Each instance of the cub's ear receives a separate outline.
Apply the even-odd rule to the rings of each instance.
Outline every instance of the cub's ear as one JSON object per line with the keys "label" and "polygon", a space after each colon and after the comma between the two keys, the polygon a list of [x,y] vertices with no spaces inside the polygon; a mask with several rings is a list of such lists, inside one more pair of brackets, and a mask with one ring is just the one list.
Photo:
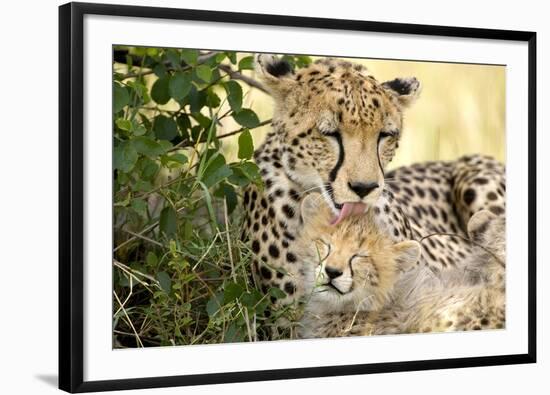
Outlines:
{"label": "cub's ear", "polygon": [[419,81],[414,77],[410,77],[406,78],[397,78],[393,80],[384,82],[382,85],[386,90],[396,97],[400,105],[404,108],[406,108],[413,104],[419,96],[421,91],[421,85]]}
{"label": "cub's ear", "polygon": [[421,253],[421,249],[420,244],[416,241],[411,240],[407,240],[394,245],[393,248],[395,255],[398,269],[402,271],[406,271],[413,267],[418,261],[420,257]]}
{"label": "cub's ear", "polygon": [[326,204],[322,195],[318,193],[313,192],[308,194],[302,199],[301,206],[301,217],[305,225],[327,225],[332,217],[332,213],[330,209]]}
{"label": "cub's ear", "polygon": [[490,230],[492,221],[494,221],[497,217],[495,214],[487,210],[481,210],[476,213],[472,216],[468,222],[467,227],[468,234],[471,240],[486,246],[486,241],[491,237],[487,237]]}
{"label": "cub's ear", "polygon": [[290,64],[285,60],[270,54],[255,54],[255,67],[257,73],[270,92],[275,95],[283,95],[283,96],[293,88],[296,82],[294,78],[294,72]]}

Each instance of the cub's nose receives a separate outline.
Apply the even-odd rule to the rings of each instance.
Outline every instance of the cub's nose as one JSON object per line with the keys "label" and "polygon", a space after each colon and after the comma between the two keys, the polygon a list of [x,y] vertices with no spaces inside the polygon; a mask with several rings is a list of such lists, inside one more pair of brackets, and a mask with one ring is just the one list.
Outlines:
{"label": "cub's nose", "polygon": [[342,275],[343,273],[343,272],[337,269],[332,267],[326,266],[325,269],[325,271],[327,275],[330,279],[334,279]]}
{"label": "cub's nose", "polygon": [[379,187],[379,184],[376,182],[365,183],[361,182],[348,182],[348,185],[351,190],[357,194],[360,198],[364,198],[366,196],[374,190]]}

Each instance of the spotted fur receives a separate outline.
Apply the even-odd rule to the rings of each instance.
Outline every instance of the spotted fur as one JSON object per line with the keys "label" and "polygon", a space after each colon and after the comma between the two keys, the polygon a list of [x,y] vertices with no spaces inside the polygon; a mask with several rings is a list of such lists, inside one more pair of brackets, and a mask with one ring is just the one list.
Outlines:
{"label": "spotted fur", "polygon": [[[250,187],[244,193],[243,200],[246,216],[244,234],[254,255],[253,263],[254,277],[265,292],[270,287],[279,287],[287,296],[281,303],[293,303],[307,295],[308,269],[301,265],[298,257],[300,250],[296,242],[303,230],[300,209],[301,200],[310,192],[319,192],[333,213],[338,213],[345,202],[360,202],[373,209],[373,214],[390,229],[394,241],[417,239],[433,233],[453,233],[466,237],[465,225],[473,213],[485,208],[499,214],[504,214],[504,167],[493,159],[475,155],[448,162],[432,162],[404,167],[386,174],[384,169],[394,156],[402,133],[403,111],[415,101],[420,91],[420,83],[414,78],[398,78],[381,84],[362,66],[334,59],[322,59],[296,73],[280,59],[271,55],[260,55],[257,59],[257,72],[274,98],[275,110],[272,124],[273,128],[255,154],[265,188]],[[459,238],[429,237],[421,260],[433,273],[452,269],[472,251],[471,245]]]}

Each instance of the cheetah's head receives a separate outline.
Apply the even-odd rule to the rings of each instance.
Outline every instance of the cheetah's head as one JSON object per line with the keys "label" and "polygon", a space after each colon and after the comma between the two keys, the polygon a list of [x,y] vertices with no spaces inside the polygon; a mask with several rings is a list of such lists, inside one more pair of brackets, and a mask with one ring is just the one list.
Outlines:
{"label": "cheetah's head", "polygon": [[384,186],[384,168],[393,157],[402,131],[403,110],[415,101],[420,91],[420,84],[416,78],[398,78],[381,84],[361,65],[335,59],[322,59],[294,73],[289,63],[275,56],[263,54],[256,57],[257,72],[275,100],[275,110],[273,125],[281,146],[281,164],[288,176],[305,189],[316,189],[322,192],[335,215],[332,222],[337,223],[351,214],[362,212],[378,198]]}
{"label": "cheetah's head", "polygon": [[401,272],[409,270],[420,258],[420,244],[415,241],[404,241],[396,243],[385,231],[379,228],[369,209],[364,215],[349,217],[336,226],[329,225],[327,219],[332,215],[330,210],[319,194],[310,194],[303,199],[301,212],[304,223],[303,239],[309,247],[309,252],[314,258],[312,264],[316,266],[313,290],[310,305],[316,312],[339,311],[375,311],[381,308],[387,300]]}

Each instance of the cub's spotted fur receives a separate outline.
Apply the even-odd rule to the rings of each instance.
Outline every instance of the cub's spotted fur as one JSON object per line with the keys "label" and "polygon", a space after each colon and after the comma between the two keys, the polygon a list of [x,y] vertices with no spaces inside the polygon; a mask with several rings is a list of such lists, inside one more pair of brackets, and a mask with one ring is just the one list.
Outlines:
{"label": "cub's spotted fur", "polygon": [[[304,233],[304,245],[314,240],[322,244],[321,263],[316,278],[318,286],[313,286],[312,295],[306,307],[299,334],[301,338],[350,336],[488,329],[504,328],[505,322],[505,219],[485,210],[477,212],[468,223],[468,230],[474,247],[471,255],[466,258],[462,267],[436,277],[427,265],[418,266],[399,276],[398,271],[412,265],[419,255],[411,243],[405,251],[400,246],[414,241],[395,243],[385,228],[369,215],[348,219],[336,228],[319,226],[328,219],[322,208],[315,213],[311,210],[303,210],[307,229]],[[326,276],[328,265],[339,268],[338,276]],[[310,246],[310,259],[316,255]]]}

